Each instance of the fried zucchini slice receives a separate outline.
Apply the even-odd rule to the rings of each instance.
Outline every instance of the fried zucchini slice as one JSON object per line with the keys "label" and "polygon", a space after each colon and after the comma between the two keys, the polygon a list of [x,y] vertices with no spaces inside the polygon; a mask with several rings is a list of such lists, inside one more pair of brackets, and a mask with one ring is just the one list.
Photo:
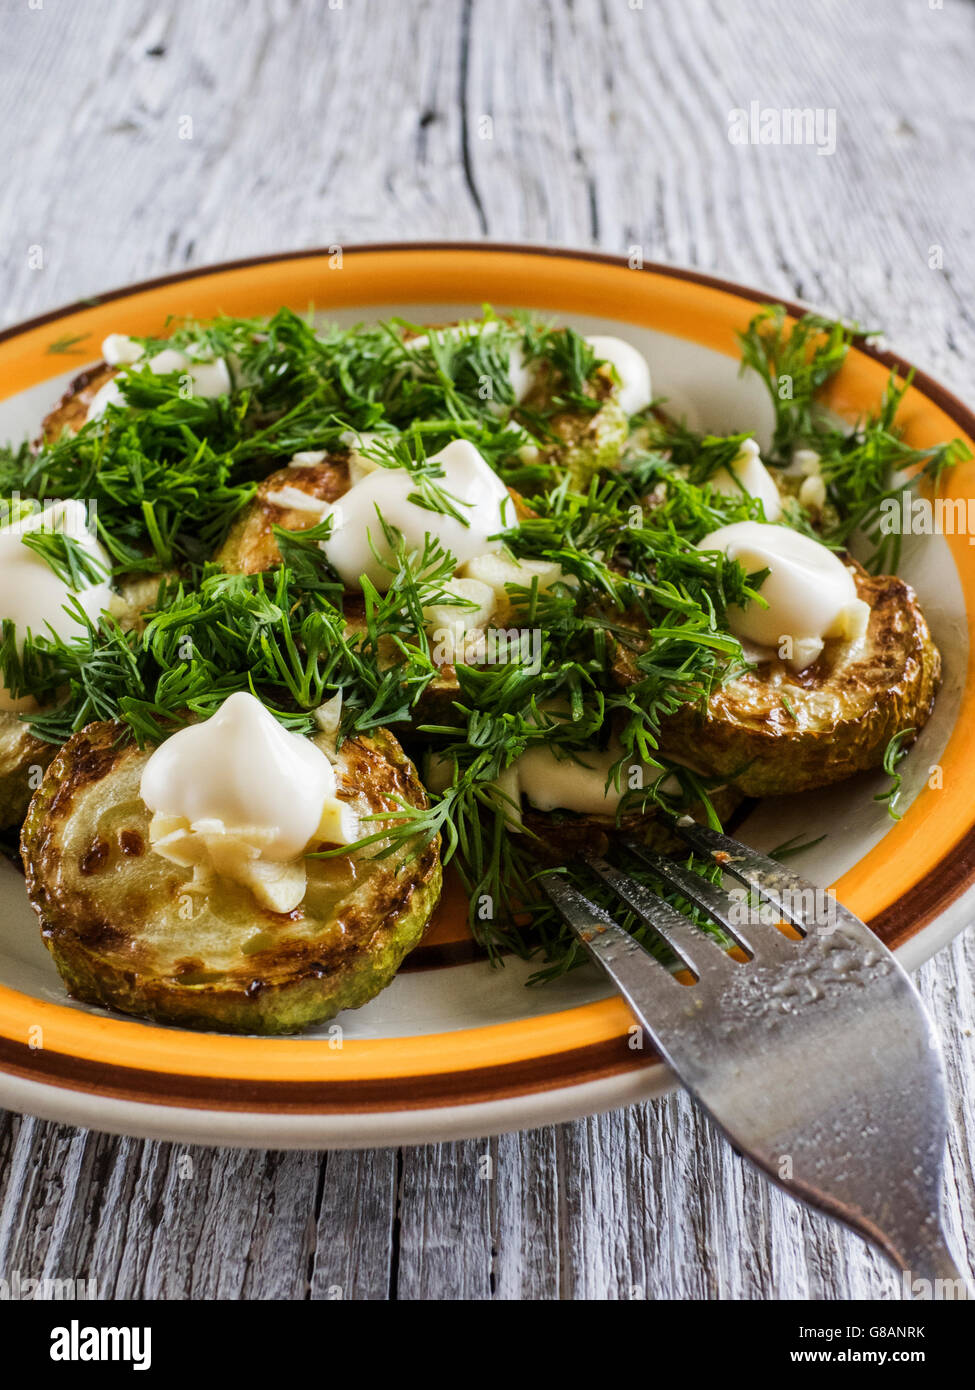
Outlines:
{"label": "fried zucchini slice", "polygon": [[[308,530],[322,519],[315,503],[333,503],[351,487],[347,454],[334,453],[317,465],[289,466],[270,475],[261,483],[253,500],[232,527],[214,560],[230,573],[256,574],[281,563],[281,553],[272,531],[275,526],[291,531]],[[418,719],[443,723],[459,718],[452,708],[460,689],[453,663],[444,663],[425,690],[414,713]],[[364,601],[360,592],[345,591],[343,607],[349,630],[361,629],[365,623]],[[518,521],[535,515],[515,489],[508,489]],[[309,498],[309,507],[283,504],[298,500],[289,496],[294,489]],[[508,610],[502,605],[491,625],[502,627],[507,624]],[[399,658],[394,644],[389,640],[386,658],[391,666]]]}
{"label": "fried zucchini slice", "polygon": [[[573,488],[584,492],[597,471],[619,467],[629,434],[629,418],[615,398],[615,384],[610,367],[604,365],[597,369],[589,388],[595,404],[592,410],[579,409],[559,411],[545,419],[545,436],[539,447],[540,461],[567,471]],[[547,412],[560,383],[551,372],[541,371],[535,386],[524,403],[527,412]],[[531,414],[525,414],[523,422],[531,425]]]}
{"label": "fried zucchini slice", "polygon": [[[685,844],[670,828],[667,821],[651,812],[625,812],[618,820],[613,816],[586,815],[565,811],[540,811],[526,804],[521,815],[522,825],[536,836],[539,856],[547,862],[566,864],[577,861],[580,856],[591,855],[604,856],[615,838],[626,835],[633,838],[661,854],[687,848]],[[724,785],[709,792],[710,804],[724,825],[744,798],[733,788]],[[687,811],[697,822],[706,823],[705,807],[697,803]]]}
{"label": "fried zucchini slice", "polygon": [[6,829],[21,822],[42,775],[57,751],[57,745],[36,738],[22,718],[12,711],[2,710],[0,714],[0,829]]}
{"label": "fried zucchini slice", "polygon": [[[304,901],[292,912],[278,915],[261,907],[246,889],[221,877],[194,889],[191,872],[149,850],[149,814],[139,795],[140,777],[151,752],[124,741],[118,724],[98,722],[77,733],[57,755],[32,803],[21,834],[28,893],[40,920],[42,935],[70,994],[81,1001],[188,1028],[264,1034],[292,1033],[366,1003],[388,985],[405,956],[420,940],[441,892],[439,842],[375,857],[384,842],[332,859],[307,859],[308,886]],[[380,729],[370,736],[347,740],[337,758],[343,773],[339,794],[362,816],[396,812],[400,802],[423,807],[427,799],[412,764],[390,732]],[[324,733],[315,740],[334,757]]]}
{"label": "fried zucchini slice", "polygon": [[[894,735],[909,728],[919,732],[931,715],[941,675],[941,660],[912,587],[895,576],[872,576],[854,563],[857,594],[872,609],[865,637],[855,642],[829,641],[817,661],[798,674],[776,657],[733,679],[712,694],[705,710],[688,703],[661,725],[661,750],[707,775],[721,777],[748,797],[793,793],[825,786],[882,765],[886,747]],[[615,672],[624,685],[640,679],[633,652],[619,647]]]}
{"label": "fried zucchini slice", "polygon": [[[35,737],[31,732],[28,724],[16,711],[0,710],[0,830],[21,823],[43,773],[56,754],[58,745]],[[111,611],[123,629],[142,629],[144,611],[154,604],[161,582],[166,576],[158,575],[134,575],[122,580]]]}
{"label": "fried zucchini slice", "polygon": [[322,520],[320,505],[337,501],[350,487],[348,455],[330,454],[321,463],[304,466],[290,465],[271,474],[260,483],[254,498],[233,524],[214,560],[230,573],[254,574],[281,564],[281,554],[273,533],[273,527],[298,532],[312,528]]}
{"label": "fried zucchini slice", "polygon": [[39,443],[55,443],[66,433],[74,435],[86,424],[88,409],[94,397],[101,388],[116,375],[116,368],[102,362],[78,375],[70,384],[55,407],[43,420]]}

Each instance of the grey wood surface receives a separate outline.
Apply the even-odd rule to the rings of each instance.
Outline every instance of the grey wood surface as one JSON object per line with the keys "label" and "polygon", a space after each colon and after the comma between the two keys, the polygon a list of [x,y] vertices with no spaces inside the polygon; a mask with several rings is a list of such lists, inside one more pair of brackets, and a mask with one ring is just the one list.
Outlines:
{"label": "grey wood surface", "polygon": [[[7,323],[127,281],[228,257],[335,242],[488,236],[628,251],[717,271],[884,326],[892,345],[972,398],[975,357],[972,190],[975,110],[970,99],[975,7],[960,0],[818,0],[643,0],[84,0],[3,0],[0,4],[0,312]],[[8,1114],[0,1119],[0,1275],[95,1279],[100,1297],[419,1298],[897,1298],[899,1283],[862,1242],[790,1202],[743,1167],[679,1094],[655,1103],[540,1132],[410,1150],[326,1155],[193,1150],[91,1134]],[[972,935],[923,968],[919,982],[945,1037],[953,1106],[946,1202],[950,1225],[975,1264]],[[727,114],[756,100],[763,106],[835,109],[836,152],[824,157],[808,146],[730,144]],[[29,248],[42,247],[43,268],[30,269]]]}

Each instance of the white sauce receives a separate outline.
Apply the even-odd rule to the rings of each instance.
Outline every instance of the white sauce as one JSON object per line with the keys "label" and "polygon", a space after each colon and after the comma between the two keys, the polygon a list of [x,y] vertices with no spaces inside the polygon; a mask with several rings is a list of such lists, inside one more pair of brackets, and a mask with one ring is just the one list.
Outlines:
{"label": "white sauce", "polygon": [[505,487],[473,445],[466,441],[454,441],[433,457],[445,475],[435,480],[438,489],[449,495],[466,525],[447,514],[419,506],[408,498],[419,491],[417,479],[406,469],[379,468],[361,479],[341,498],[323,511],[333,519],[332,535],[320,545],[347,588],[359,588],[365,575],[382,591],[387,590],[394,576],[382,562],[392,556],[379,517],[403,534],[408,549],[422,551],[426,535],[436,536],[460,566],[475,556],[500,547],[501,542],[488,539],[513,523],[513,505]]}
{"label": "white sauce", "polygon": [[818,657],[827,638],[854,640],[863,636],[869,617],[869,606],[857,596],[853,573],[824,545],[788,528],[754,522],[739,522],[719,529],[698,542],[699,551],[721,551],[741,564],[747,574],[766,569],[770,572],[758,591],[768,604],[767,609],[752,601],[745,608],[729,607],[728,619],[731,630],[738,637],[759,646],[778,649],[794,671],[802,670]]}
{"label": "white sauce", "polygon": [[629,416],[647,407],[652,401],[651,379],[649,366],[643,354],[631,344],[617,337],[609,335],[590,335],[585,339],[595,353],[598,360],[610,362],[619,380],[616,397],[621,407]]}
{"label": "white sauce", "polygon": [[182,370],[191,379],[193,395],[204,398],[216,398],[231,393],[232,383],[227,362],[222,358],[211,361],[198,362],[190,360],[183,369],[175,368],[170,370]]}
{"label": "white sauce", "polygon": [[[0,617],[14,622],[21,647],[28,631],[35,637],[48,635],[49,628],[62,640],[81,633],[79,621],[65,607],[74,591],[55,572],[43,558],[23,543],[23,535],[34,532],[62,533],[74,540],[108,572],[111,563],[107,554],[89,529],[84,504],[76,499],[53,504],[0,530]],[[77,592],[77,598],[86,615],[92,619],[111,604],[114,596],[106,578],[104,582],[90,583]],[[0,688],[0,709],[11,710],[33,708],[35,703],[31,697],[15,699],[6,688]]]}
{"label": "white sauce", "polygon": [[804,448],[793,451],[791,462],[791,469],[807,477],[819,473],[821,457],[818,451]]}
{"label": "white sauce", "polygon": [[825,505],[827,498],[827,493],[825,481],[818,473],[804,478],[799,490],[798,497],[802,506],[813,511],[821,511]]}
{"label": "white sauce", "polygon": [[799,449],[794,451],[791,462],[791,471],[799,473],[803,478],[799,488],[798,498],[801,506],[814,511],[822,511],[827,499],[826,483],[820,471],[821,457],[817,450],[809,449]]}
{"label": "white sauce", "polygon": [[152,373],[161,375],[185,370],[190,365],[190,358],[184,353],[174,348],[167,348],[161,350],[147,361]]}
{"label": "white sauce", "polygon": [[139,360],[142,356],[144,350],[141,345],[126,335],[116,333],[108,336],[102,343],[102,354],[106,363],[111,366],[131,364]]}
{"label": "white sauce", "polygon": [[[607,780],[622,751],[616,743],[605,751],[577,750],[581,763],[568,756],[560,758],[552,748],[541,745],[530,748],[490,785],[498,793],[496,800],[503,809],[512,828],[521,828],[521,796],[539,811],[567,810],[582,814],[614,816],[621,800],[629,791],[650,788],[661,775],[660,769],[635,761],[625,764],[621,772],[619,789],[612,781],[607,788]],[[430,791],[442,794],[453,782],[453,764],[447,757],[433,753],[429,755],[425,767],[425,782]],[[679,782],[670,776],[663,785],[672,791],[679,791]]]}
{"label": "white sauce", "polygon": [[96,392],[89,405],[86,417],[86,423],[102,416],[110,405],[126,408],[128,404],[116,378],[112,378],[107,382]]}
{"label": "white sauce", "polygon": [[302,856],[312,843],[352,843],[358,832],[353,808],[338,800],[335,769],[320,748],[307,738],[286,731],[255,696],[241,691],[230,696],[213,717],[175,733],[151,755],[143,772],[139,794],[153,815],[149,831],[154,850],[175,863],[224,876],[247,886],[263,904],[280,913],[292,910],[303,898],[307,879]]}
{"label": "white sauce", "polygon": [[520,791],[536,809],[546,812],[560,809],[585,814],[613,815],[621,799],[631,789],[630,778],[635,770],[639,775],[633,779],[635,786],[649,785],[653,776],[660,775],[656,769],[644,782],[645,772],[640,763],[624,765],[619,788],[606,782],[612,767],[619,759],[622,750],[612,746],[604,751],[586,751],[579,754],[583,761],[577,762],[570,756],[559,758],[550,747],[536,746],[528,749],[508,770],[515,773]]}
{"label": "white sauce", "polygon": [[[148,360],[148,365],[155,374],[178,372],[186,376],[191,384],[193,395],[205,398],[212,398],[230,393],[232,385],[228,363],[222,358],[211,361],[196,361],[180,350],[167,347]],[[140,363],[143,358],[143,350],[130,339],[118,334],[107,337],[102,346],[106,363],[123,367]],[[113,377],[96,392],[88,408],[86,420],[91,421],[101,417],[109,405],[127,407],[127,402],[117,377]]]}
{"label": "white sauce", "polygon": [[762,501],[766,522],[775,522],[781,517],[782,509],[780,497],[774,480],[762,461],[758,444],[754,439],[748,439],[742,445],[740,452],[728,468],[719,470],[708,480],[713,488],[724,495],[741,496],[742,490]]}

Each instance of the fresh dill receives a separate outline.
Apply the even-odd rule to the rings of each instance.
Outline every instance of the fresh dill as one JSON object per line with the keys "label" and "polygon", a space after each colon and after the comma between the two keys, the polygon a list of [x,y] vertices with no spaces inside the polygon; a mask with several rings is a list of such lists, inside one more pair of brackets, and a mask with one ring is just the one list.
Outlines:
{"label": "fresh dill", "polygon": [[886,803],[890,817],[895,820],[901,819],[901,813],[897,808],[902,786],[903,776],[898,767],[908,753],[910,744],[917,732],[916,728],[910,727],[899,731],[890,739],[885,750],[882,764],[884,773],[891,779],[889,787],[884,791],[875,795],[874,800]]}
{"label": "fresh dill", "polygon": [[[34,695],[39,708],[21,717],[37,737],[58,745],[92,720],[113,719],[139,744],[155,744],[192,719],[207,717],[234,691],[251,690],[290,728],[310,733],[318,706],[341,696],[340,741],[390,725],[419,766],[441,771],[426,807],[405,807],[364,838],[386,853],[438,837],[471,896],[471,931],[492,956],[542,954],[537,980],[555,978],[583,961],[580,948],[537,886],[547,851],[543,828],[504,781],[521,755],[542,746],[571,761],[600,751],[610,764],[606,787],[618,791],[619,815],[653,815],[661,824],[694,806],[717,826],[713,783],[667,757],[667,721],[688,704],[701,705],[747,665],[727,610],[761,600],[763,578],[698,542],[725,524],[766,518],[760,499],[715,485],[730,470],[750,433],[698,433],[651,408],[628,420],[613,399],[618,378],[580,333],[524,315],[500,316],[487,309],[478,323],[432,328],[399,320],[347,330],[283,309],[268,319],[218,318],[209,323],[174,322],[164,337],[139,340],[147,358],[166,347],[228,363],[233,390],[215,399],[191,395],[179,373],[158,374],[139,362],[118,375],[123,400],[76,433],[0,450],[0,494],[81,499],[97,507],[97,528],[122,597],[137,579],[155,581],[137,621],[88,617],[76,599],[74,635],[22,634],[3,623],[0,670],[9,691]],[[213,561],[233,524],[253,506],[257,485],[302,451],[342,458],[354,447],[374,465],[411,474],[410,502],[467,527],[469,504],[451,494],[436,454],[454,440],[468,440],[516,495],[519,522],[497,536],[501,554],[561,577],[506,585],[505,626],[538,634],[536,659],[451,665],[449,682],[432,657],[427,611],[446,602],[462,614],[474,605],[450,591],[456,559],[432,534],[413,550],[382,518],[388,584],[349,595],[324,557],[332,518],[299,532],[273,529],[281,563],[257,574],[228,573]],[[895,567],[900,540],[883,529],[884,505],[923,478],[933,485],[967,454],[958,441],[922,451],[904,445],[896,418],[908,383],[892,378],[877,413],[844,428],[822,408],[822,395],[857,336],[857,329],[809,314],[790,326],[780,306],[763,306],[741,336],[743,369],[757,371],[768,389],[775,420],[767,462],[784,481],[796,449],[815,452],[828,503],[815,515],[790,493],[783,503],[788,524],[841,550],[858,534],[874,547],[871,565]],[[75,593],[107,577],[88,552],[65,537],[29,534],[23,538]],[[901,778],[897,768],[912,730],[903,730],[888,745],[883,764],[893,786],[882,796],[894,816]],[[716,930],[640,865],[632,870],[710,931]],[[641,786],[623,785],[634,763],[643,770]],[[624,924],[659,951],[639,922]],[[581,819],[566,811],[559,823],[570,831]],[[781,708],[795,722],[796,708],[784,693]],[[519,372],[529,372],[530,387],[515,389]],[[72,353],[80,338],[48,350]]]}

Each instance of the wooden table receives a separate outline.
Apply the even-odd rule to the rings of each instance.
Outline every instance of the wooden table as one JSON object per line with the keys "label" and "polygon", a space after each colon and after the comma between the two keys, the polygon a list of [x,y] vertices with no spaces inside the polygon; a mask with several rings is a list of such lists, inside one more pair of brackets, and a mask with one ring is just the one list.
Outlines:
{"label": "wooden table", "polygon": [[[371,240],[482,237],[592,246],[693,265],[854,315],[971,399],[975,394],[971,70],[975,6],[920,0],[738,0],[574,0],[84,0],[7,0],[0,31],[0,225],[3,235],[0,312],[9,323],[69,300],[187,265],[288,248]],[[8,1115],[0,1120],[0,1275],[94,1278],[99,1297],[212,1298],[802,1298],[897,1297],[899,1282],[862,1242],[791,1202],[746,1170],[679,1094],[656,1103],[538,1132],[410,1150],[337,1154],[209,1151],[115,1138]],[[952,1112],[947,1199],[950,1226],[975,1264],[972,937],[923,968],[919,981],[946,1043]],[[814,146],[730,144],[729,113],[754,101],[770,107],[835,110],[836,152],[822,156]]]}

